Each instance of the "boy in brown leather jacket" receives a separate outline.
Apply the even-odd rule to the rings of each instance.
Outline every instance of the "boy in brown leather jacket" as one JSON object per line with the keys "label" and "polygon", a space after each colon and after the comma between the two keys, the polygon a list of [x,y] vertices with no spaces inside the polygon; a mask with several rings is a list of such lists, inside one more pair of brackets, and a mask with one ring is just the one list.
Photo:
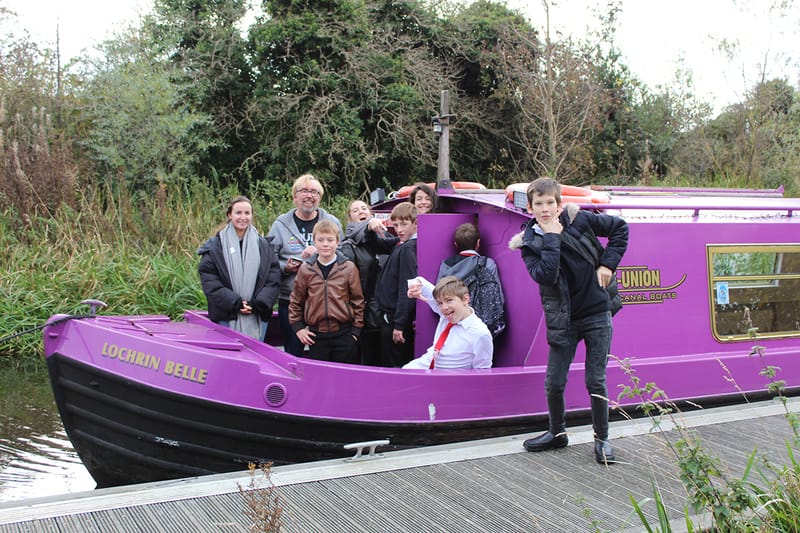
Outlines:
{"label": "boy in brown leather jacket", "polygon": [[336,362],[357,363],[359,359],[357,346],[358,338],[364,323],[364,300],[357,266],[336,252],[339,242],[339,229],[332,221],[322,220],[314,226],[313,239],[318,254],[301,265],[297,273],[289,304],[289,321],[298,338],[307,348],[306,354],[312,358]]}

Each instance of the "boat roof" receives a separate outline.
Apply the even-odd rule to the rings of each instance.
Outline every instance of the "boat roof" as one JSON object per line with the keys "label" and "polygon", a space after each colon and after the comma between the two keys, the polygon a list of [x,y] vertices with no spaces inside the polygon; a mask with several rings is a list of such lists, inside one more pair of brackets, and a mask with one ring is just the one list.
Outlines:
{"label": "boat roof", "polygon": [[[581,201],[574,201],[573,197],[564,201],[578,204],[583,209],[590,209],[622,216],[627,219],[662,220],[666,217],[705,219],[745,219],[760,218],[783,219],[793,222],[800,222],[800,198],[783,197],[784,187],[773,189],[680,188],[604,186],[587,187],[598,196],[587,196]],[[486,189],[482,190],[442,190],[439,194],[440,198],[465,199],[525,213],[525,200],[524,191],[518,191],[515,204],[513,194],[509,194],[508,189]]]}

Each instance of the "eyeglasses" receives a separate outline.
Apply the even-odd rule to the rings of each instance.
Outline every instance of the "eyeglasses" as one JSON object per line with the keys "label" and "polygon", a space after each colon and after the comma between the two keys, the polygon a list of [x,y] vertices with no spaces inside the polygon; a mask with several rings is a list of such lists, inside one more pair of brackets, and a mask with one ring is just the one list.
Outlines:
{"label": "eyeglasses", "polygon": [[320,191],[312,189],[300,189],[296,191],[298,194],[305,195],[318,196],[320,195]]}

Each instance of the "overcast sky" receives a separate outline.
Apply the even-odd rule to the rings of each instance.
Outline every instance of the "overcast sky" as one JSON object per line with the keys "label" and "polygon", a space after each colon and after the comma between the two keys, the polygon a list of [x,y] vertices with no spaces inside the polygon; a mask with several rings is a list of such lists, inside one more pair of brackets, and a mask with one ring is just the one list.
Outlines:
{"label": "overcast sky", "polygon": [[[769,12],[770,0],[623,0],[621,17],[617,28],[616,43],[632,73],[653,89],[659,86],[672,86],[679,66],[692,71],[695,91],[717,108],[740,100],[758,80],[758,74],[764,70],[767,79],[784,75],[797,88],[800,78],[800,1],[788,0],[789,10],[781,14]],[[150,9],[151,0],[0,0],[0,4],[18,13],[20,26],[28,30],[36,40],[52,46],[55,40],[55,27],[59,21],[62,55],[72,57],[106,37],[127,22],[136,21],[139,14]],[[582,37],[588,28],[597,28],[596,10],[605,6],[608,0],[551,0],[551,30]],[[508,5],[525,13],[535,28],[543,29],[544,24],[542,2],[538,0],[507,0]],[[732,60],[717,51],[717,44],[724,39],[739,46],[739,52]]]}

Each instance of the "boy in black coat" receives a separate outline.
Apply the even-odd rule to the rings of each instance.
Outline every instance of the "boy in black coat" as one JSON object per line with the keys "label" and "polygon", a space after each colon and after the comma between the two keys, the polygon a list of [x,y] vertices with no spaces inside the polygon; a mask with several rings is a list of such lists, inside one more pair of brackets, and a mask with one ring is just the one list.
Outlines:
{"label": "boy in black coat", "polygon": [[380,351],[382,366],[401,367],[414,357],[414,339],[415,301],[407,297],[408,285],[407,280],[417,277],[417,228],[416,209],[411,203],[401,203],[394,207],[390,217],[398,237],[387,235],[382,222],[377,219],[370,220],[365,233],[365,244],[373,253],[389,255],[383,268],[379,274],[375,291],[376,300],[382,315]]}
{"label": "boy in black coat", "polygon": [[[573,203],[562,207],[560,187],[552,178],[538,178],[528,186],[528,210],[533,216],[525,228],[521,243],[512,243],[511,247],[520,247],[526,267],[532,278],[538,283],[546,320],[549,349],[545,382],[550,430],[523,443],[526,450],[536,452],[567,446],[564,391],[570,366],[574,358],[578,342],[583,340],[586,347],[585,384],[591,398],[591,410],[595,439],[594,453],[597,463],[615,462],[614,452],[608,441],[608,401],[606,383],[606,368],[612,333],[611,316],[621,306],[617,292],[614,273],[627,247],[628,229],[626,222],[618,217],[579,210]],[[604,248],[596,236],[608,237],[608,243]]]}

